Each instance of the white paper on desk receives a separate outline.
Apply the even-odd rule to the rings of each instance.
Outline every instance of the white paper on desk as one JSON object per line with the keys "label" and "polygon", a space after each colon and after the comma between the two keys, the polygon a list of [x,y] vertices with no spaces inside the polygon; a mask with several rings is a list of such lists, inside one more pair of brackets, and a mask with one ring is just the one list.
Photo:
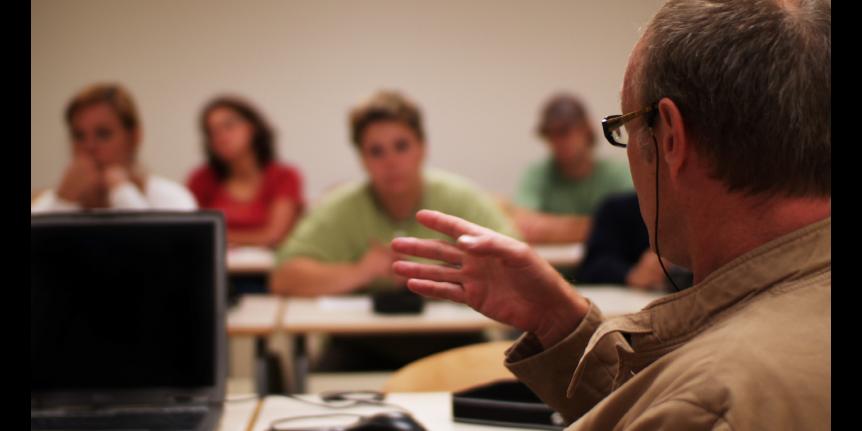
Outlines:
{"label": "white paper on desk", "polygon": [[573,263],[578,262],[583,258],[584,252],[584,247],[583,243],[575,243],[571,244],[547,244],[537,245],[533,247],[537,254],[546,260],[553,262],[571,262]]}
{"label": "white paper on desk", "polygon": [[259,247],[242,246],[244,247],[229,248],[227,258],[230,264],[239,265],[250,265],[273,266],[275,258],[274,254],[270,249]]}
{"label": "white paper on desk", "polygon": [[370,297],[366,296],[326,296],[318,299],[317,302],[319,309],[327,311],[372,311],[372,302]]}

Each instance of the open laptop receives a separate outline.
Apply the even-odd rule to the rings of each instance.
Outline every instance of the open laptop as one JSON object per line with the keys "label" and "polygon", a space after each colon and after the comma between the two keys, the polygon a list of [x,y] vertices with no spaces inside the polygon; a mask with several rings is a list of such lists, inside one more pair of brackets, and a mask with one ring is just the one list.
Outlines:
{"label": "open laptop", "polygon": [[132,212],[102,211],[98,212],[37,215],[31,216],[31,306],[31,429],[210,430],[217,426],[225,393],[226,368],[225,277],[224,220],[219,212]]}

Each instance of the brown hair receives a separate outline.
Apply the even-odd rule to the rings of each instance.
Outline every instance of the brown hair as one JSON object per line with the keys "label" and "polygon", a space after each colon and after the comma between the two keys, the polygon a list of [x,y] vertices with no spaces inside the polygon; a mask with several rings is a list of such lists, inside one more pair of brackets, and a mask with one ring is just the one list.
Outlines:
{"label": "brown hair", "polygon": [[358,149],[361,145],[361,140],[364,130],[372,123],[383,121],[396,121],[405,124],[416,134],[420,141],[424,142],[425,138],[420,110],[413,102],[398,92],[394,91],[379,91],[368,100],[352,110],[349,117],[352,142]]}
{"label": "brown hair", "polygon": [[82,109],[100,103],[106,103],[113,109],[120,119],[123,127],[129,131],[135,130],[140,126],[140,122],[137,109],[130,93],[122,86],[118,84],[108,83],[97,83],[89,86],[77,93],[71,100],[66,107],[64,116],[67,126],[71,128],[73,117]]}
{"label": "brown hair", "polygon": [[212,111],[218,108],[227,108],[236,113],[251,124],[254,130],[252,140],[252,149],[255,155],[258,166],[264,168],[275,159],[275,133],[261,113],[249,102],[237,96],[218,96],[205,105],[200,117],[200,125],[204,138],[204,148],[209,166],[215,173],[219,181],[228,177],[228,166],[212,151],[209,131],[207,125],[207,118]]}
{"label": "brown hair", "polygon": [[589,143],[591,146],[595,145],[596,137],[594,129],[589,122],[589,118],[587,110],[583,102],[576,96],[566,93],[557,93],[550,98],[545,104],[541,112],[539,123],[536,129],[537,134],[546,139],[554,132],[562,130],[568,130],[575,127],[584,126],[587,128],[589,135]]}

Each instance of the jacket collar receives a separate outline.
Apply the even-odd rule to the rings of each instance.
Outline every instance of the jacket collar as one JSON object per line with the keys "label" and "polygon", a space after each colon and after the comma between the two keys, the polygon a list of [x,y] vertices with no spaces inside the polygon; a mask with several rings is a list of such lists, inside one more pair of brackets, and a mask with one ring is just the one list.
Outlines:
{"label": "jacket collar", "polygon": [[831,217],[801,228],[758,247],[734,259],[711,274],[701,282],[687,289],[653,301],[640,312],[607,320],[599,327],[591,338],[576,370],[569,393],[581,374],[586,359],[605,336],[615,332],[632,334],[632,349],[623,349],[629,352],[633,350],[665,352],[670,348],[687,340],[705,328],[709,322],[729,308],[777,285],[812,277],[831,271]]}

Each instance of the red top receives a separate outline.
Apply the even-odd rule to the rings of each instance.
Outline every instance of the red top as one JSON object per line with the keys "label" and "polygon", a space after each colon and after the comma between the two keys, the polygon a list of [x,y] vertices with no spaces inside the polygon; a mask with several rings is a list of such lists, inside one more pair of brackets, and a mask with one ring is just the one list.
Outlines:
{"label": "red top", "polygon": [[302,189],[302,178],[298,170],[289,165],[272,162],[265,168],[263,180],[254,198],[249,201],[239,201],[230,196],[224,184],[218,180],[214,171],[208,166],[200,167],[191,174],[187,182],[188,187],[196,199],[200,208],[221,210],[224,214],[228,229],[250,229],[264,227],[267,223],[271,205],[277,198],[285,197],[297,204],[301,210],[304,204]]}

